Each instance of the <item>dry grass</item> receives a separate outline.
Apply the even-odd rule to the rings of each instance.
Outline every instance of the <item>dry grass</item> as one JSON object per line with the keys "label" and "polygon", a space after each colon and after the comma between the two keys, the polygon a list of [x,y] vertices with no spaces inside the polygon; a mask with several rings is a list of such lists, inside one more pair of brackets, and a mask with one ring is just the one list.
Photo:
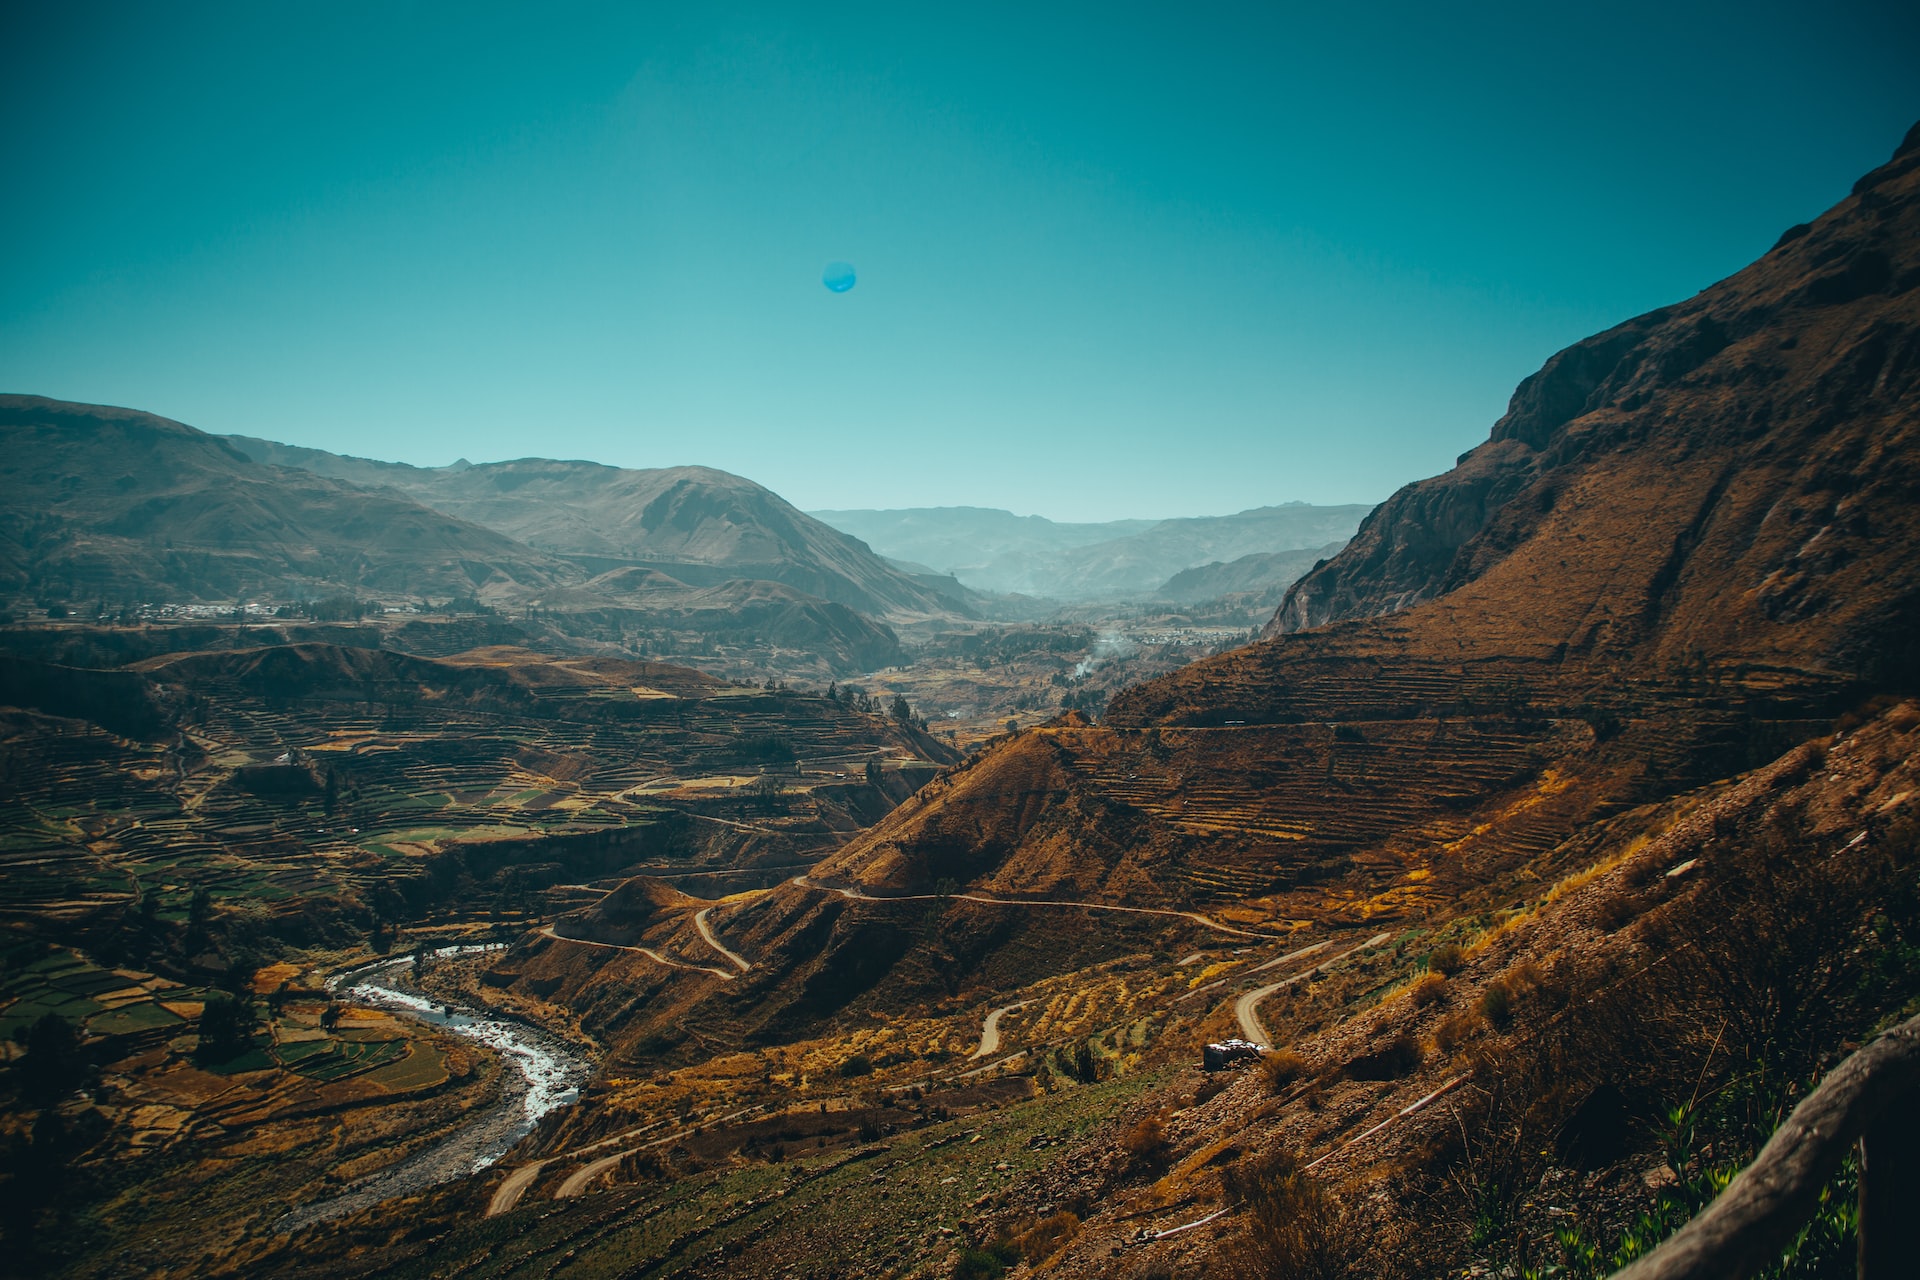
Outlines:
{"label": "dry grass", "polygon": [[1149,1115],[1132,1125],[1123,1136],[1121,1144],[1123,1150],[1135,1164],[1149,1168],[1159,1168],[1165,1164],[1171,1152],[1171,1145],[1166,1136],[1164,1123],[1158,1115]]}
{"label": "dry grass", "polygon": [[1369,1235],[1360,1219],[1313,1177],[1289,1151],[1247,1156],[1228,1171],[1228,1188],[1246,1203],[1250,1217],[1243,1236],[1231,1254],[1230,1273],[1238,1280],[1333,1280],[1358,1274],[1368,1251]]}
{"label": "dry grass", "polygon": [[1406,997],[1416,1009],[1424,1009],[1442,1001],[1446,993],[1446,979],[1438,973],[1430,972],[1414,980],[1406,989]]}
{"label": "dry grass", "polygon": [[1430,971],[1444,976],[1451,976],[1456,973],[1464,966],[1466,957],[1462,948],[1457,944],[1449,943],[1435,949],[1429,958],[1428,962]]}
{"label": "dry grass", "polygon": [[1470,1009],[1453,1014],[1441,1022],[1435,1032],[1434,1039],[1436,1047],[1442,1054],[1449,1054],[1479,1030],[1484,1021],[1478,1009]]}
{"label": "dry grass", "polygon": [[1261,1056],[1257,1065],[1257,1070],[1268,1093],[1278,1093],[1296,1080],[1309,1072],[1309,1063],[1299,1054],[1291,1050],[1277,1050]]}
{"label": "dry grass", "polygon": [[1079,1234],[1081,1219],[1072,1212],[1060,1211],[1033,1221],[1009,1234],[1008,1241],[1027,1263],[1037,1265],[1052,1257],[1068,1246]]}

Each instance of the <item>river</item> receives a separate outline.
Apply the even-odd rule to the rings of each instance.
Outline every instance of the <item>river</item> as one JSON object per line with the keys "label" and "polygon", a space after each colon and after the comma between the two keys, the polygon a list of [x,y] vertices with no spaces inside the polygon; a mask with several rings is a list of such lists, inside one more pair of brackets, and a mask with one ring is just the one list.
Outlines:
{"label": "river", "polygon": [[[328,988],[359,1004],[394,1011],[469,1038],[495,1051],[512,1070],[503,1073],[499,1098],[438,1142],[388,1168],[353,1183],[336,1196],[290,1211],[274,1224],[286,1233],[354,1212],[391,1198],[414,1194],[440,1183],[478,1173],[497,1161],[530,1132],[542,1117],[577,1100],[591,1067],[556,1038],[530,1026],[454,1007],[450,1010],[410,987],[405,979],[414,959],[405,956],[348,971],[331,980]],[[473,946],[441,948],[435,957],[452,957],[491,949]]]}

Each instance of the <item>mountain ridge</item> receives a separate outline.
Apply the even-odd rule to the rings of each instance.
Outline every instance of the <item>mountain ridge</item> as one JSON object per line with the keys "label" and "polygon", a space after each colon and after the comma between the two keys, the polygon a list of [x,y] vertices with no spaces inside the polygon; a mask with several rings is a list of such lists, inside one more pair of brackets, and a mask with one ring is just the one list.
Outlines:
{"label": "mountain ridge", "polygon": [[624,566],[660,571],[690,586],[709,587],[734,578],[772,580],[862,612],[898,620],[964,611],[964,604],[895,570],[863,542],[804,514],[771,490],[741,476],[700,465],[632,470],[589,461],[539,458],[428,468],[363,459],[244,436],[229,436],[228,441],[246,455],[344,479],[393,487],[425,505],[505,534],[551,555],[573,559],[593,574]]}
{"label": "mountain ridge", "polygon": [[[1880,295],[1897,296],[1910,290],[1920,269],[1908,255],[1895,262],[1865,224],[1904,209],[1920,159],[1920,125],[1914,126],[1889,161],[1858,180],[1848,198],[1813,222],[1789,228],[1761,260],[1689,299],[1643,314],[1565,348],[1520,383],[1486,442],[1467,452],[1450,472],[1403,487],[1366,518],[1347,549],[1294,585],[1266,631],[1272,637],[1332,622],[1391,613],[1435,597],[1485,572],[1529,521],[1517,501],[1529,491],[1537,504],[1550,503],[1569,466],[1610,445],[1605,415],[1639,413],[1652,381],[1684,379],[1748,338],[1782,308],[1815,311]],[[1879,363],[1912,361],[1910,332],[1863,335],[1866,343],[1898,343]],[[1766,299],[1770,276],[1791,278]],[[1781,360],[1768,363],[1768,376],[1786,371]]]}
{"label": "mountain ridge", "polygon": [[816,512],[822,520],[863,538],[885,556],[928,565],[976,590],[1070,600],[1151,598],[1173,575],[1214,562],[1230,562],[1249,555],[1288,553],[1346,541],[1370,508],[1363,503],[1327,506],[1290,502],[1223,515],[1088,523],[1060,523],[1038,516],[1021,517],[997,508],[956,507]]}
{"label": "mountain ridge", "polygon": [[0,584],[17,593],[56,589],[126,600],[170,583],[176,598],[234,598],[279,587],[323,593],[340,587],[454,595],[500,595],[544,589],[573,575],[565,563],[477,525],[434,511],[400,495],[256,462],[216,437],[146,411],[63,402],[35,396],[5,395],[0,405]]}

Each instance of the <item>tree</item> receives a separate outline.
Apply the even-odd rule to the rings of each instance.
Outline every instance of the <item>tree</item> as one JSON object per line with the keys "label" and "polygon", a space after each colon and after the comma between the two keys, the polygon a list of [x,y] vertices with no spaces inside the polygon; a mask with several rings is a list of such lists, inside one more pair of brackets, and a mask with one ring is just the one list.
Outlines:
{"label": "tree", "polygon": [[209,926],[212,916],[212,898],[210,892],[204,885],[195,889],[189,904],[185,942],[186,951],[190,955],[196,954],[209,942]]}
{"label": "tree", "polygon": [[220,981],[222,988],[237,996],[244,997],[250,994],[255,976],[259,967],[257,958],[249,952],[239,952],[230,962]]}
{"label": "tree", "polygon": [[912,708],[903,694],[896,694],[890,708],[890,715],[897,721],[904,723],[912,723],[914,717]]}
{"label": "tree", "polygon": [[21,1093],[30,1101],[41,1106],[48,1106],[78,1087],[81,1067],[80,1038],[74,1027],[58,1014],[48,1012],[31,1024],[26,1033],[26,1053],[16,1070],[19,1074]]}
{"label": "tree", "polygon": [[204,1004],[199,1024],[199,1043],[195,1054],[196,1060],[204,1064],[225,1063],[251,1049],[257,1018],[251,999],[236,997],[223,992],[212,992]]}

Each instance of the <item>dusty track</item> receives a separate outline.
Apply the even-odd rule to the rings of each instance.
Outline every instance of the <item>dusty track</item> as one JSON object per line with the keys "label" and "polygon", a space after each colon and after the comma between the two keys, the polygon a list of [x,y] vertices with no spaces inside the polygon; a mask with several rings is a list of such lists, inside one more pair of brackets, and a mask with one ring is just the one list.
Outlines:
{"label": "dusty track", "polygon": [[998,1051],[1000,1043],[999,1022],[1003,1015],[1031,1003],[1031,1000],[1023,1000],[993,1009],[985,1016],[979,1046],[969,1056],[969,1060],[984,1058]]}
{"label": "dusty track", "polygon": [[752,968],[752,964],[744,958],[721,943],[712,930],[708,921],[709,914],[714,908],[710,906],[699,910],[693,917],[695,926],[700,935],[711,947],[737,966],[741,972],[748,972]]}
{"label": "dusty track", "polygon": [[650,948],[631,945],[608,943],[559,935],[549,923],[535,931],[541,935],[553,940],[577,945],[598,947],[641,954],[663,966],[710,974],[724,981],[732,981],[737,976],[734,972],[706,966],[695,965],[671,959]]}
{"label": "dusty track", "polygon": [[[1267,997],[1367,948],[1381,945],[1391,938],[1392,934],[1382,933],[1321,963],[1279,981],[1245,993],[1236,1001],[1235,1012],[1243,1038],[1257,1044],[1269,1044],[1268,1032],[1257,1016],[1257,1006]],[[1306,955],[1326,945],[1322,943],[1269,962],[1261,968]]]}
{"label": "dusty track", "polygon": [[857,889],[826,885],[802,875],[793,878],[789,883],[807,889],[835,893],[854,901],[886,902],[948,899],[990,905],[1026,907],[1048,906],[1120,913],[1183,918],[1216,932],[1263,941],[1283,941],[1282,936],[1239,929],[1219,922],[1201,913],[1159,908],[1128,907],[1068,900],[1044,899],[1004,899],[973,892],[951,894],[871,895]]}
{"label": "dusty track", "polygon": [[541,1160],[516,1168],[496,1189],[488,1204],[485,1215],[490,1217],[505,1213],[516,1207],[526,1190],[545,1166],[545,1161]]}

